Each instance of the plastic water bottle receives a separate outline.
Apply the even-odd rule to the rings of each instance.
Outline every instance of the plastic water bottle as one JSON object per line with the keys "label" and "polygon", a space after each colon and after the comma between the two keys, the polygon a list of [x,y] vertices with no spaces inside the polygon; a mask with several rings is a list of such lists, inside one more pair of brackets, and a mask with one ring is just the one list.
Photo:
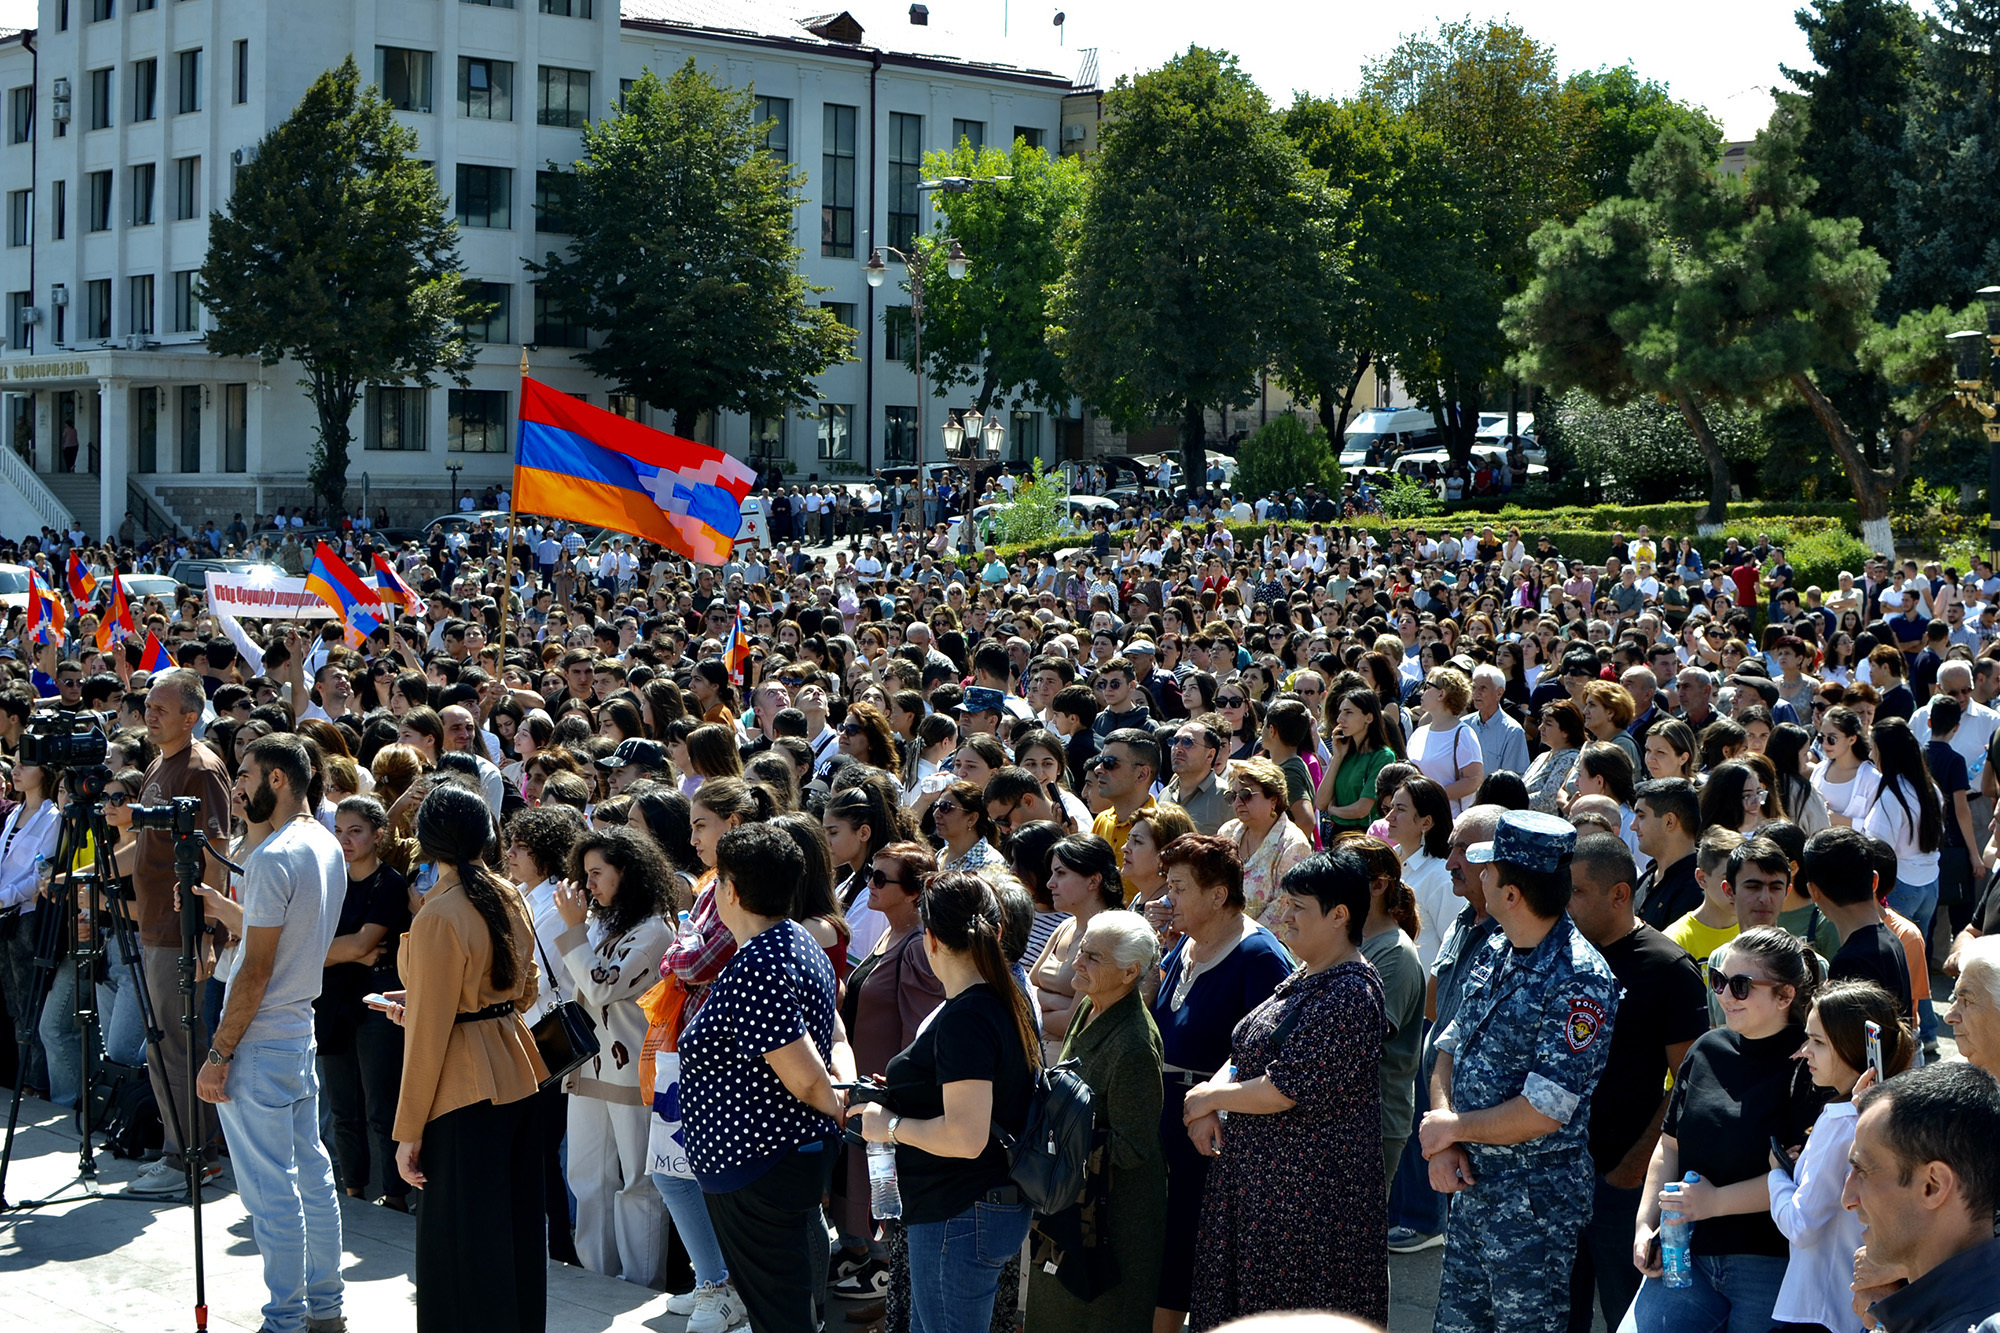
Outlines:
{"label": "plastic water bottle", "polygon": [[896,1169],[894,1145],[884,1142],[868,1142],[866,1151],[867,1169],[870,1188],[870,1213],[875,1219],[900,1219],[904,1213]]}
{"label": "plastic water bottle", "polygon": [[[1663,1208],[1661,1215],[1660,1243],[1664,1286],[1671,1288],[1683,1288],[1692,1284],[1690,1241],[1693,1223],[1683,1221],[1680,1212]],[[1664,1187],[1666,1192],[1677,1195],[1685,1183],[1696,1183],[1700,1178],[1696,1172],[1687,1172],[1683,1182],[1669,1183]]]}

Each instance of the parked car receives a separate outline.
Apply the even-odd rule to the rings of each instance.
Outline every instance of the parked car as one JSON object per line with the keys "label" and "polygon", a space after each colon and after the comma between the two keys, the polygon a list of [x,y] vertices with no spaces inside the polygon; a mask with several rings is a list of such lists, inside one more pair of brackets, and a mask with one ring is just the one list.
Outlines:
{"label": "parked car", "polygon": [[283,571],[277,566],[240,558],[193,558],[175,561],[166,574],[178,583],[199,591],[206,586],[205,574],[211,570],[234,573],[263,569],[275,576],[282,576]]}
{"label": "parked car", "polygon": [[[135,604],[149,597],[157,597],[170,606],[177,601],[181,583],[171,575],[153,574],[129,574],[120,577],[129,604]],[[193,586],[199,589],[205,587],[204,583]]]}
{"label": "parked car", "polygon": [[1412,409],[1372,410],[1360,413],[1350,421],[1342,444],[1340,463],[1343,469],[1389,466],[1398,455],[1410,450],[1436,447],[1440,439],[1435,419],[1428,410]]}
{"label": "parked car", "polygon": [[28,567],[16,564],[0,564],[0,608],[19,609],[25,608],[28,602],[29,578],[30,572]]}

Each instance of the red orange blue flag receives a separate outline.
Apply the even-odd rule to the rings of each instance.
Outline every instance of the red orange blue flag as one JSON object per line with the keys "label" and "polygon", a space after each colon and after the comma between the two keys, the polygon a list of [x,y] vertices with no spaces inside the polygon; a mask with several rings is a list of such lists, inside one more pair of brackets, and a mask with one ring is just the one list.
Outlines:
{"label": "red orange blue flag", "polygon": [[30,571],[27,612],[27,629],[31,640],[37,643],[54,643],[61,641],[65,620],[65,615],[60,601],[52,592],[43,590],[39,576]]}
{"label": "red orange blue flag", "polygon": [[729,637],[724,646],[723,657],[727,670],[732,680],[740,683],[745,681],[747,665],[751,656],[751,647],[743,627],[741,616],[735,618]]}
{"label": "red orange blue flag", "polygon": [[377,552],[373,557],[373,570],[381,601],[386,605],[393,605],[407,612],[421,607],[423,603],[420,596],[395,569],[383,554]]}
{"label": "red orange blue flag", "polygon": [[77,552],[73,549],[68,557],[67,572],[67,583],[72,599],[80,606],[87,602],[95,592],[96,580],[83,565]]}
{"label": "red orange blue flag", "polygon": [[726,564],[742,526],[741,503],[756,480],[753,470],[725,453],[642,425],[549,388],[523,376],[513,503],[515,511],[606,527],[659,544],[700,564]]}
{"label": "red orange blue flag", "polygon": [[138,669],[157,674],[174,668],[175,664],[154,633],[148,630],[146,639]]}
{"label": "red orange blue flag", "polygon": [[133,619],[120,577],[114,572],[112,576],[112,592],[111,603],[99,625],[96,635],[97,646],[102,651],[108,651],[111,645],[137,633],[137,626]]}
{"label": "red orange blue flag", "polygon": [[371,591],[332,547],[322,541],[317,543],[313,559],[305,577],[305,588],[326,603],[344,623],[350,644],[358,644],[382,624],[369,610],[380,608],[379,594]]}

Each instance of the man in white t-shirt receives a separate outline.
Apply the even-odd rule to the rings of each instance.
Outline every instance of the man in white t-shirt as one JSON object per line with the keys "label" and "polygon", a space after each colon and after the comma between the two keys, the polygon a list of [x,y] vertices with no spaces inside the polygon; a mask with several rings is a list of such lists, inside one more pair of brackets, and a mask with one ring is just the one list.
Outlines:
{"label": "man in white t-shirt", "polygon": [[270,823],[273,831],[246,860],[241,908],[210,887],[199,890],[218,919],[243,936],[235,958],[217,968],[229,971],[223,1015],[196,1086],[201,1099],[216,1105],[231,1149],[237,1188],[251,1216],[270,1300],[262,1307],[265,1327],[342,1328],[342,1230],[330,1159],[319,1135],[313,1002],[320,995],[327,952],[337,930],[349,880],[338,843],[305,804],[312,760],[296,735],[261,736],[247,749],[237,785],[252,823]]}

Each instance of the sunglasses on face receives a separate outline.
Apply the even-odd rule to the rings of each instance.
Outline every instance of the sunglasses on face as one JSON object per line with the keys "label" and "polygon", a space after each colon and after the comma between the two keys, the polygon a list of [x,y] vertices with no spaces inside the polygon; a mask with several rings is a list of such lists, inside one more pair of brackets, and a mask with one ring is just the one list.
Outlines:
{"label": "sunglasses on face", "polygon": [[1739,1000],[1747,999],[1756,987],[1775,987],[1780,983],[1754,977],[1748,974],[1726,974],[1711,966],[1708,970],[1708,979],[1711,990],[1719,996],[1726,992]]}
{"label": "sunglasses on face", "polygon": [[1248,701],[1243,697],[1219,697],[1217,701],[1220,706],[1226,708],[1240,708]]}
{"label": "sunglasses on face", "polygon": [[1266,794],[1260,789],[1232,789],[1229,795],[1229,799],[1232,804],[1249,802]]}
{"label": "sunglasses on face", "polygon": [[902,885],[904,881],[886,876],[878,869],[871,868],[868,879],[870,884],[876,887],[880,887],[888,885]]}
{"label": "sunglasses on face", "polygon": [[937,815],[942,815],[960,813],[962,809],[949,800],[941,800],[933,804],[933,812]]}
{"label": "sunglasses on face", "polygon": [[861,726],[850,723],[841,725],[840,734],[844,736],[857,736],[863,734],[864,730]]}

